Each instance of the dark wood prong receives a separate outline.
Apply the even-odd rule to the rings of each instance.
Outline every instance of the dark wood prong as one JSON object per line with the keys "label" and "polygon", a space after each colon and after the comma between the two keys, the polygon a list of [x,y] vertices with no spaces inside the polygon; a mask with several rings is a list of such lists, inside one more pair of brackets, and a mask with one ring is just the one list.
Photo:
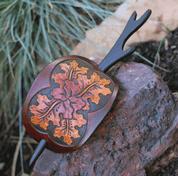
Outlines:
{"label": "dark wood prong", "polygon": [[134,52],[134,47],[132,47],[128,49],[125,51],[123,51],[124,46],[129,37],[139,29],[147,20],[151,14],[151,10],[149,9],[139,18],[141,19],[136,20],[137,13],[135,12],[133,12],[127,24],[119,38],[116,42],[115,44],[107,55],[99,65],[98,67],[101,71],[105,71],[109,69],[110,67],[123,58],[126,57]]}
{"label": "dark wood prong", "polygon": [[32,167],[37,159],[44,149],[46,145],[47,141],[43,139],[41,140],[40,141],[33,155],[30,160],[29,165],[29,167]]}
{"label": "dark wood prong", "polygon": [[128,22],[129,24],[129,21],[133,21],[136,20],[137,15],[136,11],[134,11],[131,16]]}

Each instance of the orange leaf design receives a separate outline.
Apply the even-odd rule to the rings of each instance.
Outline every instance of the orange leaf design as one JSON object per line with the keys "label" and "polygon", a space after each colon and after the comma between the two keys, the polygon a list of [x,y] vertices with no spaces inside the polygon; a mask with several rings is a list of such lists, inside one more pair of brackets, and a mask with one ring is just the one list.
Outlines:
{"label": "orange leaf design", "polygon": [[73,141],[72,142],[71,137],[75,138],[76,139],[80,137],[79,132],[75,127],[76,126],[80,127],[86,124],[86,120],[85,120],[82,115],[80,119],[73,120],[75,119],[68,120],[70,119],[64,119],[62,122],[62,126],[55,129],[55,131],[54,136],[59,138],[63,136],[64,138],[64,142],[65,142],[69,145],[71,145]]}
{"label": "orange leaf design", "polygon": [[90,110],[90,104],[88,100],[91,99],[92,103],[99,104],[100,98],[99,94],[103,94],[105,96],[112,93],[110,89],[104,86],[110,85],[111,81],[104,78],[103,79],[94,71],[89,80],[86,74],[90,68],[80,67],[76,60],[73,60],[70,64],[64,63],[66,62],[60,64],[61,69],[66,72],[62,73],[60,72],[51,76],[54,80],[59,86],[54,88],[51,92],[51,95],[54,97],[50,100],[46,95],[37,94],[37,101],[38,105],[32,105],[28,108],[33,115],[31,118],[31,122],[36,125],[38,125],[46,131],[49,125],[49,121],[52,121],[55,127],[53,136],[59,138],[63,137],[63,141],[68,145],[71,145],[74,139],[80,138],[79,130],[74,127],[78,127],[81,128],[82,126],[87,124],[87,120],[83,117],[82,110],[86,111]]}
{"label": "orange leaf design", "polygon": [[55,101],[54,99],[50,100],[48,98],[46,95],[42,95],[38,94],[37,97],[37,101],[39,105],[37,106],[33,105],[29,107],[30,111],[35,115],[31,118],[31,122],[38,126],[39,123],[40,127],[41,127],[46,130],[49,125],[49,121],[52,120],[55,125],[59,125],[60,119],[57,112],[58,106],[55,106],[61,102],[59,101]]}
{"label": "orange leaf design", "polygon": [[89,105],[88,99],[91,98],[91,101],[94,103],[99,104],[99,100],[100,100],[99,94],[102,94],[106,96],[106,95],[111,94],[111,90],[110,89],[105,87],[105,85],[108,85],[112,82],[109,80],[99,78],[101,77],[94,72],[92,76],[91,74],[91,78],[89,81],[86,76],[79,76],[79,82],[82,82],[82,80],[86,80],[85,82],[83,91],[80,94],[80,95],[84,101],[85,101],[87,105],[82,109],[85,110],[90,110]]}
{"label": "orange leaf design", "polygon": [[80,74],[86,74],[89,69],[89,68],[82,67],[80,68],[77,66],[79,65],[74,59],[73,62],[70,62],[70,65],[69,65],[65,63],[61,63],[60,65],[62,70],[64,70],[67,78],[69,80],[76,79],[79,73]]}

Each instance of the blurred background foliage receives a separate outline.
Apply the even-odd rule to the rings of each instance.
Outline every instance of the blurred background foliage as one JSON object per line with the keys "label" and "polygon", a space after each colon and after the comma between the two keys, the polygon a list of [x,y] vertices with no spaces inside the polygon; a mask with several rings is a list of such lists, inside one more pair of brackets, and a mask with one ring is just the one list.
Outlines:
{"label": "blurred background foliage", "polygon": [[[111,14],[122,2],[122,0],[62,0],[1,0],[0,3],[0,140],[2,141],[0,145],[0,163],[7,151],[7,143],[11,141],[11,135],[21,134],[22,128],[21,108],[27,94],[36,76],[42,69],[46,65],[54,60],[63,56],[69,55],[71,51],[76,45],[80,41],[85,37],[85,31],[96,26],[99,23]],[[21,150],[21,169],[24,173],[23,166],[23,153]],[[18,132],[15,132],[16,128],[19,129]]]}

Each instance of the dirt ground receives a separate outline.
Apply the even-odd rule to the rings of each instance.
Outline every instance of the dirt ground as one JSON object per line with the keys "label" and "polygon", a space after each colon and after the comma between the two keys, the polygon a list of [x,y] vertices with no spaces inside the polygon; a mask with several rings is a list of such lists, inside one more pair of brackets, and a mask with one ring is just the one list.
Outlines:
{"label": "dirt ground", "polygon": [[[155,41],[145,43],[140,45],[136,47],[136,51],[143,56],[149,60],[153,62],[155,61],[155,57],[158,56],[156,64],[165,69],[164,71],[159,68],[154,67],[156,68],[155,69],[162,78],[167,84],[172,92],[178,92],[178,29],[176,29],[163,40],[159,54],[157,55],[157,52],[160,45],[160,42],[153,42]],[[8,140],[10,135],[14,136],[18,136],[18,122],[16,123],[6,138],[6,140],[4,135],[2,142],[4,142],[3,143],[0,155],[0,163],[4,163],[5,164],[2,170],[0,168],[0,175],[3,176],[7,176],[11,175],[11,169],[13,161],[14,153],[17,142],[11,142],[16,140]],[[31,171],[28,166],[28,163],[36,146],[36,144],[30,144],[24,143],[23,145],[24,163],[24,167],[25,173],[31,174],[30,173]],[[178,158],[175,158],[167,167],[162,169],[157,175],[158,176],[174,176],[178,175]],[[149,64],[137,55],[133,55],[129,57],[124,59],[123,62],[133,61],[146,64],[152,67],[153,66]],[[16,170],[16,175],[20,175],[21,173],[20,157],[18,157],[17,165]],[[29,137],[27,133],[24,137]]]}

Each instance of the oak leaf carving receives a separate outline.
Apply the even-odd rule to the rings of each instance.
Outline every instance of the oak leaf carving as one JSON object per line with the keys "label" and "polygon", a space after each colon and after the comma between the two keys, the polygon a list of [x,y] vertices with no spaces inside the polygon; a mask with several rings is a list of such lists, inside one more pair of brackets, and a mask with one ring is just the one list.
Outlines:
{"label": "oak leaf carving", "polygon": [[103,94],[105,96],[112,93],[110,89],[104,86],[111,84],[111,81],[101,77],[95,72],[90,76],[90,80],[87,75],[89,68],[83,67],[79,67],[79,65],[74,59],[70,64],[64,63],[60,64],[61,68],[65,73],[61,73],[53,74],[52,77],[59,86],[55,88],[51,91],[52,98],[51,100],[45,95],[37,94],[37,101],[38,105],[32,105],[28,108],[33,115],[31,118],[31,122],[36,125],[38,125],[45,130],[46,130],[49,125],[49,121],[52,121],[54,126],[56,126],[53,136],[59,138],[63,137],[63,141],[69,145],[71,145],[73,141],[72,138],[80,138],[79,131],[74,127],[78,126],[79,128],[87,124],[86,120],[83,116],[83,114],[79,113],[79,110],[90,110],[90,106],[89,99],[95,104],[99,104],[100,98],[99,94]]}

